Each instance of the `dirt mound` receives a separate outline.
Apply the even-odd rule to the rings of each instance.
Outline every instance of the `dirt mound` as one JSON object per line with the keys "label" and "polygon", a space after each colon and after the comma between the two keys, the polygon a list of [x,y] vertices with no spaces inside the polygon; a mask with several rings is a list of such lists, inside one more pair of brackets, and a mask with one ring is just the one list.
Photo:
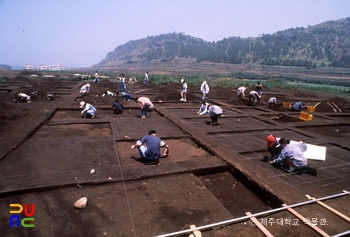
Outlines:
{"label": "dirt mound", "polygon": [[300,92],[297,93],[292,96],[294,96],[300,98],[318,98],[318,96],[311,94],[307,94]]}
{"label": "dirt mound", "polygon": [[11,104],[4,102],[0,102],[0,108],[1,106],[0,115],[0,130],[1,132],[6,130],[8,129],[7,125],[11,122],[24,117],[30,114],[30,110],[18,107],[16,104]]}
{"label": "dirt mound", "polygon": [[17,76],[8,80],[10,82],[30,82],[30,79],[26,78],[28,77],[22,76]]}

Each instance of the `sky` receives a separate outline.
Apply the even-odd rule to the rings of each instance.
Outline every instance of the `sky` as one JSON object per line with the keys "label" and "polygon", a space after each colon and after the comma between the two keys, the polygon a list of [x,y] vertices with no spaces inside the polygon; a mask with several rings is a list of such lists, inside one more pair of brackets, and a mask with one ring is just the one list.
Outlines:
{"label": "sky", "polygon": [[182,33],[211,42],[234,36],[243,38],[252,37],[257,37],[263,34],[272,34],[278,31],[292,28],[313,26],[328,21],[350,17],[350,0],[0,0],[0,64],[11,64],[14,70],[18,67],[23,68],[25,64],[32,64],[36,67],[40,64],[53,65],[62,64],[66,67],[90,67],[102,61],[106,55],[117,47],[130,41],[173,32]]}

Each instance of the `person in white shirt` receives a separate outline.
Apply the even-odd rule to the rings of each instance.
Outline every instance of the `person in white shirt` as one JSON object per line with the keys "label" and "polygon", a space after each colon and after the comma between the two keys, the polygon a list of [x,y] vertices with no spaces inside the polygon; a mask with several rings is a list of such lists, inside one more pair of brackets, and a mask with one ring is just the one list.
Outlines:
{"label": "person in white shirt", "polygon": [[30,103],[31,101],[31,97],[28,95],[24,93],[19,93],[18,95],[20,103],[21,102],[26,102]]}
{"label": "person in white shirt", "polygon": [[205,101],[206,99],[206,94],[210,93],[209,92],[209,87],[206,81],[202,81],[204,82],[202,83],[200,89],[202,93],[202,101]]}
{"label": "person in white shirt", "polygon": [[181,98],[180,101],[186,102],[187,85],[186,81],[183,79],[181,79],[182,86],[182,90],[180,94],[181,94]]}
{"label": "person in white shirt", "polygon": [[100,80],[99,75],[97,71],[95,73],[95,80],[94,78],[93,82],[98,82],[99,84]]}
{"label": "person in white shirt", "polygon": [[148,76],[148,72],[146,71],[145,73],[144,84],[148,84],[149,80]]}
{"label": "person in white shirt", "polygon": [[81,87],[80,92],[81,95],[84,96],[89,94],[90,88],[90,84],[88,83],[86,84],[85,85]]}
{"label": "person in white shirt", "polygon": [[276,105],[278,97],[271,97],[268,101],[268,103],[270,107]]}
{"label": "person in white shirt", "polygon": [[250,91],[248,97],[249,95],[249,104],[254,106],[256,102],[261,102],[261,96],[257,93],[259,92],[254,91]]}
{"label": "person in white shirt", "polygon": [[245,96],[244,91],[245,93],[246,87],[242,86],[243,87],[239,87],[237,90],[237,94],[236,98],[244,98]]}
{"label": "person in white shirt", "polygon": [[110,91],[105,91],[102,96],[104,97],[105,96],[114,96],[114,93]]}

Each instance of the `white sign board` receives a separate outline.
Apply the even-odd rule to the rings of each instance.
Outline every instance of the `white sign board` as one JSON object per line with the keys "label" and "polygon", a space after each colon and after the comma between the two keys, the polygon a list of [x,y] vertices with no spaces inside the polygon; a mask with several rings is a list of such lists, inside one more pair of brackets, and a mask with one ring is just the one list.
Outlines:
{"label": "white sign board", "polygon": [[[307,144],[307,151],[303,153],[307,159],[318,160],[322,160],[323,162],[326,158],[326,148],[325,146],[321,146],[309,144],[305,143]],[[299,143],[298,141],[291,140],[290,144],[294,144]],[[280,138],[276,138],[276,139],[278,142]]]}

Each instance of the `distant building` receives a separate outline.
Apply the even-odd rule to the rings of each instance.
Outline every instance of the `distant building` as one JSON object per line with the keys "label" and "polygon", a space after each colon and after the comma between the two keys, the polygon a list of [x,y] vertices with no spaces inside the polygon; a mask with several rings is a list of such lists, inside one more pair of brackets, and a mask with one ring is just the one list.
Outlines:
{"label": "distant building", "polygon": [[39,66],[35,67],[31,64],[26,64],[24,68],[24,70],[30,70],[47,71],[60,71],[67,70],[69,69],[65,68],[63,64],[52,65],[40,64]]}
{"label": "distant building", "polygon": [[57,70],[66,70],[63,64],[57,64]]}
{"label": "distant building", "polygon": [[41,71],[46,71],[47,69],[47,68],[46,64],[41,64],[36,68]]}
{"label": "distant building", "polygon": [[47,68],[48,71],[55,71],[56,69],[54,65],[48,65]]}
{"label": "distant building", "polygon": [[34,70],[34,66],[31,64],[27,64],[24,66],[24,70]]}

